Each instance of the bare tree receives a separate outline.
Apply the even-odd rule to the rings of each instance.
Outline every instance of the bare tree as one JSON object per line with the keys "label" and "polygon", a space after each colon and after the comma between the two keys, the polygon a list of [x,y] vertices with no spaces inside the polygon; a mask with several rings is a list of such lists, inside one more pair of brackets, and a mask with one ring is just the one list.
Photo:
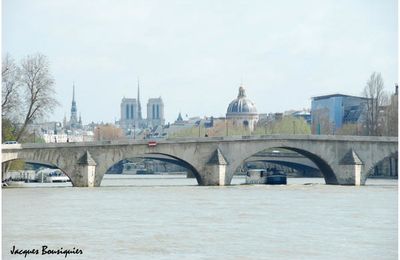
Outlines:
{"label": "bare tree", "polygon": [[375,72],[371,74],[371,75],[364,89],[363,94],[364,97],[367,98],[365,119],[366,121],[367,134],[376,136],[382,134],[380,133],[381,127],[380,112],[382,107],[387,99],[384,90],[384,83],[381,74]]}
{"label": "bare tree", "polygon": [[13,59],[7,54],[2,61],[2,118],[6,118],[10,119],[12,112],[14,112],[19,102],[19,77],[18,68],[15,64]]}
{"label": "bare tree", "polygon": [[49,64],[46,57],[40,53],[32,56],[27,56],[21,63],[21,67],[19,71],[20,75],[21,86],[23,90],[22,97],[21,115],[23,119],[21,128],[19,130],[16,138],[17,142],[25,132],[27,125],[51,112],[58,103],[54,97],[55,93],[54,86],[54,80],[50,74],[49,69]]}
{"label": "bare tree", "polygon": [[398,86],[396,83],[395,89],[395,93],[391,95],[390,100],[390,104],[386,107],[385,112],[385,119],[384,117],[385,123],[385,129],[384,134],[388,136],[398,136]]}

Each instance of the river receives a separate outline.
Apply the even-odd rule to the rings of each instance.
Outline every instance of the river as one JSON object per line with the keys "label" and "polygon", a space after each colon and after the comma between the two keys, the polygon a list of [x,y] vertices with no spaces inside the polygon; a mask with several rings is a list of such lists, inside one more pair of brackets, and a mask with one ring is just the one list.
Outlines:
{"label": "river", "polygon": [[11,255],[10,250],[14,247],[21,249],[38,249],[39,255],[28,254],[26,259],[65,259],[64,255],[40,255],[43,244],[52,249],[80,249],[83,254],[69,254],[67,259],[349,259],[397,259],[398,229],[397,205],[398,195],[397,180],[368,179],[366,187],[324,185],[324,179],[312,178],[289,178],[287,186],[253,185],[236,185],[243,182],[243,177],[235,177],[231,186],[221,187],[198,187],[195,179],[187,179],[182,176],[106,176],[100,188],[74,188],[63,185],[43,186],[33,184],[26,188],[7,188],[2,190],[2,250],[2,259],[25,259],[23,255]]}

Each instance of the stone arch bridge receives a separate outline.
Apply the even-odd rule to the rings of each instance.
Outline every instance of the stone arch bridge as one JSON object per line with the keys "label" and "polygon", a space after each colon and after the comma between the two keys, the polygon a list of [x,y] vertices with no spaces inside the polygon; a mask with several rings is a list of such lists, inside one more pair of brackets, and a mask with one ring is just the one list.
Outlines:
{"label": "stone arch bridge", "polygon": [[381,160],[396,153],[398,149],[398,139],[393,137],[330,136],[316,135],[267,135],[263,136],[215,137],[158,140],[157,142],[144,140],[116,141],[107,141],[88,143],[23,144],[2,145],[2,163],[16,159],[52,165],[58,167],[70,178],[73,185],[80,187],[100,186],[101,182],[106,171],[114,164],[124,159],[133,157],[156,158],[160,156],[179,161],[193,172],[200,185],[229,185],[235,171],[246,159],[259,152],[271,148],[284,148],[298,153],[310,159],[321,171],[327,184],[340,185],[364,185],[369,171]]}

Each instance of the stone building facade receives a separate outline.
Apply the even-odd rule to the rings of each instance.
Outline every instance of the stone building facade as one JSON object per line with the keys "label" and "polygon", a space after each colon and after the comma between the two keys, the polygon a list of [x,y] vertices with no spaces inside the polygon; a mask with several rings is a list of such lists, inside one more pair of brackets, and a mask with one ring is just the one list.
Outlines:
{"label": "stone building facade", "polygon": [[138,85],[137,98],[123,98],[121,102],[120,109],[120,116],[119,125],[122,129],[127,130],[143,129],[148,128],[152,128],[158,126],[162,126],[165,124],[164,111],[164,105],[163,101],[161,97],[157,98],[149,98],[147,105],[147,118],[142,118],[142,112],[140,98],[140,90]]}
{"label": "stone building facade", "polygon": [[121,112],[121,116],[120,123],[121,127],[125,129],[129,128],[138,127],[143,123],[140,115],[138,109],[138,103],[137,99],[133,98],[123,98],[121,102],[121,108],[120,106]]}
{"label": "stone building facade", "polygon": [[165,124],[164,113],[164,105],[163,101],[161,97],[157,98],[151,98],[148,100],[147,107],[147,123],[148,127],[152,127],[161,125],[161,126]]}

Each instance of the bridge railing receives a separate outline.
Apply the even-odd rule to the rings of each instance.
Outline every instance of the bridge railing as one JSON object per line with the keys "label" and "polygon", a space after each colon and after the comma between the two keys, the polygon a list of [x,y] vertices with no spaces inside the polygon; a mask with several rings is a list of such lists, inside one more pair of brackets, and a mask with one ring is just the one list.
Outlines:
{"label": "bridge railing", "polygon": [[245,140],[269,140],[273,141],[284,140],[295,140],[318,141],[328,141],[351,142],[369,142],[398,143],[398,137],[382,137],[360,136],[346,136],[324,135],[285,135],[275,134],[273,135],[263,135],[255,136],[257,135],[245,136],[229,136],[209,137],[183,138],[151,139],[140,139],[108,140],[92,142],[80,142],[58,143],[35,143],[13,144],[2,144],[2,149],[7,150],[27,148],[41,148],[64,147],[80,147],[84,146],[88,147],[92,146],[111,145],[121,145],[138,144],[147,145],[149,141],[155,141],[158,143],[170,143],[203,142],[216,142],[223,141],[225,142]]}

